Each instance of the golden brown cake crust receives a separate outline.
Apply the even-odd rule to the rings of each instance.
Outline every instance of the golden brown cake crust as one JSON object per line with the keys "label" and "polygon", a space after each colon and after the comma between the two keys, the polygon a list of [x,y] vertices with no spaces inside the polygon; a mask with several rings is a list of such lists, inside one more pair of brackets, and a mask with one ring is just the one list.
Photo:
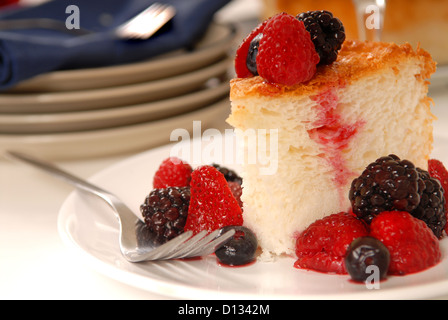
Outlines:
{"label": "golden brown cake crust", "polygon": [[310,81],[293,86],[286,86],[278,84],[269,84],[262,78],[258,76],[247,78],[238,78],[232,79],[230,83],[231,87],[230,96],[231,100],[247,97],[255,96],[300,95],[310,95],[326,87],[346,85],[353,81],[372,74],[381,70],[390,69],[398,71],[396,66],[401,63],[411,59],[417,59],[421,66],[421,73],[416,75],[417,79],[424,81],[430,77],[436,70],[436,64],[428,52],[418,47],[414,50],[410,44],[398,45],[394,43],[353,41],[354,40],[346,40],[338,55],[338,59],[331,66],[319,66],[315,75]]}

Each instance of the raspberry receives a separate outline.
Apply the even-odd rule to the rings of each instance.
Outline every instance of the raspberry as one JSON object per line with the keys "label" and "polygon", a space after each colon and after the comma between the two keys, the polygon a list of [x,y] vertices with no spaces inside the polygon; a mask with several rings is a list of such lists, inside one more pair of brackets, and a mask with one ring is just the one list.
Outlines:
{"label": "raspberry", "polygon": [[387,211],[380,214],[373,219],[370,228],[370,235],[378,239],[386,246],[390,253],[390,262],[388,274],[393,275],[401,275],[413,273],[421,271],[431,267],[438,263],[441,259],[441,253],[438,240],[434,234],[424,222],[414,217],[407,212],[399,211]]}
{"label": "raspberry", "polygon": [[246,63],[251,41],[258,35],[262,33],[266,24],[267,24],[268,20],[267,20],[262,23],[249,34],[244,40],[239,47],[236,52],[235,59],[235,70],[237,77],[241,78],[245,78],[250,77],[254,75],[248,68]]}
{"label": "raspberry", "polygon": [[413,216],[422,220],[427,224],[429,228],[433,231],[437,238],[441,238],[447,221],[446,216],[446,212],[444,192],[439,180],[435,178],[432,178],[428,172],[421,169],[417,169],[421,178],[425,182],[425,187],[422,194],[420,202],[417,208],[411,212]]}
{"label": "raspberry", "polygon": [[154,237],[156,242],[163,243],[183,233],[187,217],[190,198],[190,187],[184,187],[180,188],[176,187],[170,187],[163,189],[153,189],[145,199],[144,203],[140,207],[140,211],[149,230]]}
{"label": "raspberry", "polygon": [[316,221],[300,234],[296,242],[296,254],[298,258],[294,265],[296,268],[312,269],[318,271],[332,273],[343,274],[347,273],[344,262],[347,249],[352,241],[357,238],[368,235],[368,231],[365,223],[352,215],[348,213],[341,212],[337,214],[333,214]]}
{"label": "raspberry", "polygon": [[240,183],[232,181],[228,181],[228,184],[231,191],[233,195],[237,201],[240,208],[243,208],[243,203],[241,199],[242,193],[242,188]]}
{"label": "raspberry", "polygon": [[242,225],[243,221],[242,215],[242,211],[231,191],[227,181],[222,173],[212,166],[203,166],[193,170],[192,177],[190,184],[191,196],[188,216],[184,230],[191,230],[195,233],[205,230],[210,232],[225,226],[234,225]]}
{"label": "raspberry", "polygon": [[303,22],[307,31],[311,34],[311,39],[320,58],[319,65],[328,65],[334,62],[337,58],[338,53],[346,37],[344,27],[342,23],[338,18],[334,17],[332,13],[324,10],[318,11],[310,11],[302,13],[297,16],[298,20]]}
{"label": "raspberry", "polygon": [[359,177],[353,180],[350,188],[349,197],[354,214],[368,223],[377,215],[383,211],[399,210],[411,212],[419,206],[421,196],[425,185],[416,168],[410,161],[402,160],[395,155],[389,155],[378,159],[374,162],[368,165]]}
{"label": "raspberry", "polygon": [[281,13],[268,20],[262,32],[263,36],[260,41],[256,61],[259,75],[269,82],[290,86],[310,80],[316,72],[316,66],[319,61],[319,57],[311,40],[310,34],[305,29],[303,22],[297,20],[295,17],[285,13]]}
{"label": "raspberry", "polygon": [[238,203],[241,208],[243,208],[243,204],[241,200],[242,192],[242,179],[235,171],[223,166],[216,164],[212,164],[213,167],[223,174],[228,184],[231,191]]}
{"label": "raspberry", "polygon": [[[443,189],[444,193],[445,203],[445,208],[446,218],[448,221],[448,201],[447,197],[448,193],[448,172],[447,170],[441,161],[434,159],[430,159],[428,162],[428,171],[430,176],[439,180]],[[448,233],[448,222],[445,226],[445,232]]]}
{"label": "raspberry", "polygon": [[[448,172],[447,170],[441,161],[434,159],[430,159],[428,162],[428,171],[430,176],[439,180],[444,191],[445,200],[446,200],[446,195],[448,195]],[[448,214],[448,201],[445,201],[445,205],[446,211]]]}
{"label": "raspberry", "polygon": [[189,185],[191,178],[192,167],[188,163],[184,162],[179,159],[175,157],[171,157],[164,160],[159,167],[154,176],[153,181],[153,188],[179,187],[184,187]]}

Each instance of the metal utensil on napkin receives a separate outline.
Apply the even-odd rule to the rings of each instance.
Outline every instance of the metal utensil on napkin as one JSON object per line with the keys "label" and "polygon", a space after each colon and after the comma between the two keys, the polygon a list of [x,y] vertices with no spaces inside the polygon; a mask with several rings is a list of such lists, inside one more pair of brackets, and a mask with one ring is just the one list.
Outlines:
{"label": "metal utensil on napkin", "polygon": [[[146,9],[136,16],[117,27],[113,32],[117,38],[126,39],[148,39],[164,25],[174,17],[176,13],[176,10],[173,6],[159,3],[154,3]],[[67,28],[65,22],[53,19],[39,18],[33,18],[29,19],[5,20],[0,20],[0,30],[36,29],[48,29],[65,32],[70,34],[79,35],[87,35],[93,33],[92,31],[81,28],[77,29],[75,28],[71,29]]]}

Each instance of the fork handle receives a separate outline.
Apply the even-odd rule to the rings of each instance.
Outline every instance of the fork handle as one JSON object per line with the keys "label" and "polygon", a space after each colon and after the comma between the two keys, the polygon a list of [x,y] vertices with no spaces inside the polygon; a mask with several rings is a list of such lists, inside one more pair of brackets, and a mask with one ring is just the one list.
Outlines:
{"label": "fork handle", "polygon": [[112,195],[111,193],[80,178],[71,174],[48,162],[41,160],[29,155],[14,151],[7,151],[6,154],[9,157],[20,161],[38,168],[50,174],[51,175],[63,180],[78,188],[91,193],[98,196],[104,200],[110,205],[113,206],[111,200],[107,197]]}

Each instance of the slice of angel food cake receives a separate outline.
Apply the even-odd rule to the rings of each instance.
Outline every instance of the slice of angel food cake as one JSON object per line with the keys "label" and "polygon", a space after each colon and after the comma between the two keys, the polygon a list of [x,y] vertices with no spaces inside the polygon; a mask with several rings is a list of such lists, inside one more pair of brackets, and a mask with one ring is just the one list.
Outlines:
{"label": "slice of angel food cake", "polygon": [[242,155],[241,171],[235,172],[221,164],[198,164],[194,169],[187,161],[171,156],[162,163],[155,174],[153,188],[141,206],[141,212],[149,229],[163,242],[187,231],[197,234],[206,231],[235,229],[235,235],[215,251],[218,262],[230,265],[246,265],[250,262],[272,263],[280,259],[294,259],[290,267],[335,274],[348,274],[356,281],[365,279],[367,267],[376,265],[382,277],[407,274],[425,270],[439,263],[443,259],[439,243],[446,233],[448,174],[442,162],[432,158],[434,116],[431,112],[431,100],[427,95],[430,75],[435,72],[436,64],[425,50],[405,44],[346,40],[342,22],[329,11],[310,11],[294,16],[284,13],[278,14],[261,23],[242,42],[236,53],[235,62],[236,77],[230,81],[231,111],[227,121],[233,126],[238,154]]}

